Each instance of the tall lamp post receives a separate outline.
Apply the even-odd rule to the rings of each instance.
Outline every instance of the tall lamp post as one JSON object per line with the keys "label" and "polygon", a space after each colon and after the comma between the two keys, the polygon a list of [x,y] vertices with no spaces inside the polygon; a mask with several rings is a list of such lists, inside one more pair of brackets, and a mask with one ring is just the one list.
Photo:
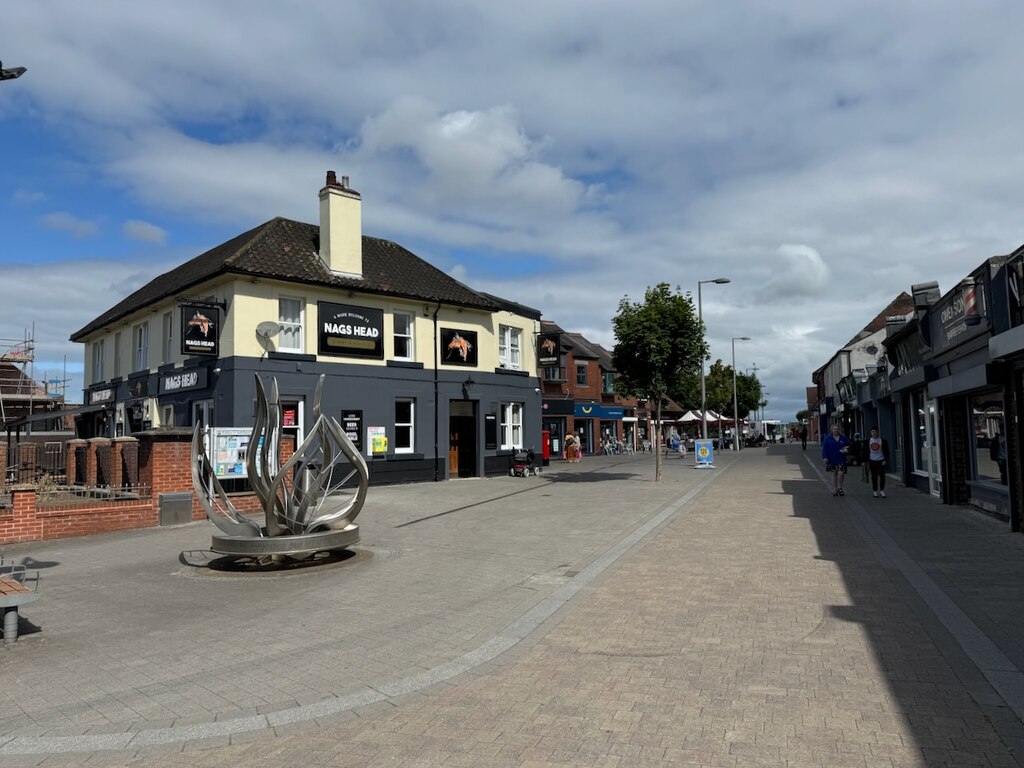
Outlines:
{"label": "tall lamp post", "polygon": [[[707,440],[706,398],[706,384],[704,366],[704,359],[702,356],[701,363],[701,401],[702,439]],[[702,281],[698,281],[698,315],[702,333],[703,336],[702,306],[701,295],[701,286],[706,283],[723,284],[732,282],[729,278],[720,277],[714,279]]]}
{"label": "tall lamp post", "polygon": [[734,426],[732,446],[734,451],[740,451],[738,406],[737,383],[735,355],[735,341],[739,340],[744,341],[751,340],[751,337],[742,336],[744,337],[732,337],[732,347],[733,401],[734,409]]}

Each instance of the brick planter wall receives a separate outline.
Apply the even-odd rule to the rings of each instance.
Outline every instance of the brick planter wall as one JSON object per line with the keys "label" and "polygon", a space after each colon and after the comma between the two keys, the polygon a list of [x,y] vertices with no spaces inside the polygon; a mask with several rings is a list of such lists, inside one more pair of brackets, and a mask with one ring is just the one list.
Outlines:
{"label": "brick planter wall", "polygon": [[[62,538],[156,526],[159,521],[159,501],[161,493],[192,491],[191,466],[191,430],[178,429],[156,431],[113,441],[88,441],[86,477],[95,484],[98,467],[98,450],[110,450],[114,458],[111,468],[121,482],[131,482],[124,474],[122,459],[124,452],[138,451],[138,484],[151,490],[150,499],[102,500],[54,506],[39,506],[36,487],[28,485],[11,486],[12,508],[0,508],[0,544]],[[261,510],[254,493],[230,495],[231,503],[242,513],[254,513]],[[86,445],[86,441],[73,440],[67,445],[68,479],[74,478],[77,469],[76,446]],[[283,437],[280,447],[281,465],[294,453],[294,441]],[[198,500],[193,497],[192,520],[201,520],[206,517]]]}

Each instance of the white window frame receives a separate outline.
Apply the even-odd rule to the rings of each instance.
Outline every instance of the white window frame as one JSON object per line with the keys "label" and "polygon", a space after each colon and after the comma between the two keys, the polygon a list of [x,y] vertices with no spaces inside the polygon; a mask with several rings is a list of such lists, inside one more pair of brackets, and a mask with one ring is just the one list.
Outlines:
{"label": "white window frame", "polygon": [[522,426],[523,410],[523,402],[507,402],[501,404],[501,449],[523,449],[523,430]]}
{"label": "white window frame", "polygon": [[[279,310],[278,308],[279,322],[281,330],[278,336],[278,351],[300,353],[304,352],[304,325],[305,303],[303,299],[292,296],[280,296],[278,300]],[[284,317],[284,308],[285,302],[294,302],[298,309],[298,322]],[[286,346],[285,341],[293,334],[290,332],[297,332],[297,346]]]}
{"label": "white window frame", "polygon": [[114,333],[113,342],[113,375],[115,378],[123,375],[122,342],[122,333],[119,331]]}
{"label": "white window frame", "polygon": [[[413,361],[415,356],[414,333],[415,316],[412,312],[399,311],[392,312],[393,330],[393,345],[394,359]],[[408,333],[399,333],[398,320],[401,317],[406,318],[408,323],[407,329]],[[399,339],[407,340],[407,355],[399,354]]]}
{"label": "white window frame", "polygon": [[[413,453],[415,449],[415,422],[416,402],[415,398],[396,398],[394,402],[394,432],[395,436],[394,445],[394,453]],[[407,422],[398,420],[398,408],[399,404],[409,404],[409,421]],[[400,444],[399,439],[399,428],[408,429],[408,445]]]}
{"label": "white window frame", "polygon": [[93,342],[92,351],[92,370],[93,382],[100,382],[104,380],[104,338]]}
{"label": "white window frame", "polygon": [[522,370],[522,356],[521,349],[522,329],[510,326],[499,325],[499,362],[502,367],[513,370]]}
{"label": "white window frame", "polygon": [[173,312],[165,312],[163,315],[163,334],[164,340],[163,357],[162,362],[166,364],[173,361]]}
{"label": "white window frame", "polygon": [[148,320],[138,324],[133,327],[133,360],[134,364],[133,371],[145,371],[149,370],[149,325]]}
{"label": "white window frame", "polygon": [[162,405],[161,426],[173,426],[174,418],[174,409],[173,405]]}

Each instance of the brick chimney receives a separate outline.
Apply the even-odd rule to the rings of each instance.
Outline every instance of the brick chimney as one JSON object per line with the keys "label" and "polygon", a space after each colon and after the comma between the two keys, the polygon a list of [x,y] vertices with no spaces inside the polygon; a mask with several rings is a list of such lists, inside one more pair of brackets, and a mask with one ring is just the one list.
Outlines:
{"label": "brick chimney", "polygon": [[333,272],[348,276],[362,277],[361,198],[358,192],[350,188],[348,176],[343,176],[339,184],[334,170],[326,173],[326,185],[319,191],[320,211],[320,257]]}

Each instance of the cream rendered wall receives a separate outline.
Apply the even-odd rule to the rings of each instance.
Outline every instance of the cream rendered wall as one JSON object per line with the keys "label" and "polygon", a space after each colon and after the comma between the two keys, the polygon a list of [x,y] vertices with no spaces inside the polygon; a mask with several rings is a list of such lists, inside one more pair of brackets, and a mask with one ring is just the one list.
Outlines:
{"label": "cream rendered wall", "polygon": [[[280,297],[304,298],[303,331],[304,354],[316,355],[319,362],[340,362],[348,360],[367,365],[386,365],[386,361],[395,358],[393,312],[406,312],[414,317],[414,360],[429,368],[434,366],[434,337],[433,316],[437,305],[415,300],[384,297],[354,292],[320,289],[285,283],[237,280],[234,285],[230,306],[231,310],[221,342],[221,355],[260,356],[265,351],[256,338],[255,329],[260,322],[278,320],[278,301]],[[378,309],[384,312],[384,360],[337,357],[317,354],[318,322],[317,305],[321,301]],[[536,376],[535,334],[539,332],[539,322],[504,311],[496,313],[442,305],[438,313],[438,327],[459,328],[478,332],[478,370],[492,370],[499,366],[498,345],[498,328],[500,324],[521,328],[523,369]]]}

